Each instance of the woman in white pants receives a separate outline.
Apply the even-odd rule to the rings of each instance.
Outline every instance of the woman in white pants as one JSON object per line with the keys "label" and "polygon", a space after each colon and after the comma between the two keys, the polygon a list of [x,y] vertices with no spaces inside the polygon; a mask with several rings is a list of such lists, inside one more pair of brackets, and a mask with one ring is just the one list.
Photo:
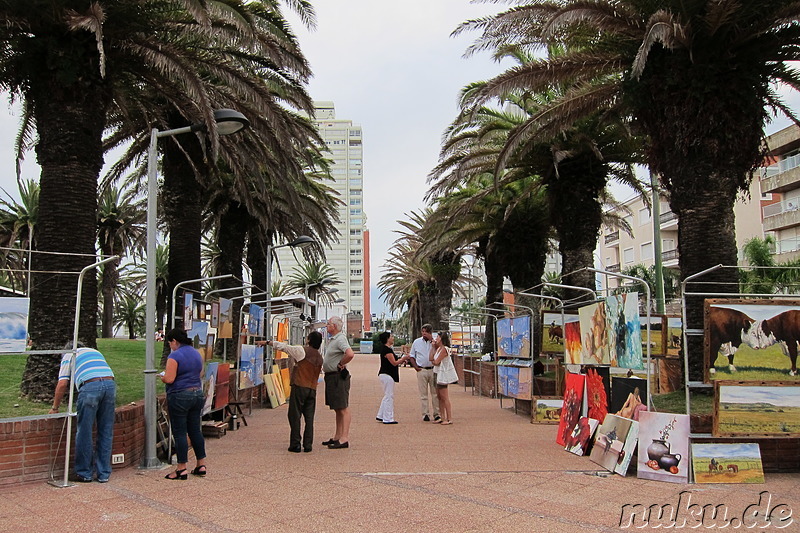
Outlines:
{"label": "woman in white pants", "polygon": [[382,345],[380,352],[380,367],[378,375],[384,390],[384,395],[375,419],[385,424],[395,424],[399,423],[394,419],[394,384],[399,381],[399,376],[398,367],[407,361],[409,356],[405,355],[399,359],[396,358],[392,348],[394,341],[394,335],[390,332],[386,331],[379,335],[379,339]]}

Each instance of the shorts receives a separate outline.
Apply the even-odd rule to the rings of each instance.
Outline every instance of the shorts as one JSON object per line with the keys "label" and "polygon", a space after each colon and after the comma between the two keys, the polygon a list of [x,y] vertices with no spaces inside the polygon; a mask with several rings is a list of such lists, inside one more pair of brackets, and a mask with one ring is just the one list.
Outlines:
{"label": "shorts", "polygon": [[325,405],[334,410],[343,409],[349,407],[350,376],[342,378],[340,372],[334,372],[332,373],[326,373],[324,377],[325,383]]}

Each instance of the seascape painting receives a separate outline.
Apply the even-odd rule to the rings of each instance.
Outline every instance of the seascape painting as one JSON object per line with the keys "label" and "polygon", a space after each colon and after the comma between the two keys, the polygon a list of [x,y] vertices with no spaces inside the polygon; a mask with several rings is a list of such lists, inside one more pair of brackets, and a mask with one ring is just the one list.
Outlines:
{"label": "seascape painting", "polygon": [[258,337],[263,336],[264,308],[261,307],[255,304],[249,304],[248,334],[252,336],[256,336]]}
{"label": "seascape painting", "polygon": [[0,298],[0,352],[11,353],[20,353],[25,352],[27,343],[27,330],[29,310],[29,298],[7,297],[5,298]]}
{"label": "seascape painting", "polygon": [[238,387],[240,390],[254,387],[263,384],[263,349],[250,344],[243,344],[241,347],[241,356],[239,366],[239,382]]}
{"label": "seascape painting", "polygon": [[691,448],[695,483],[747,483],[760,484],[765,482],[759,445],[755,443],[693,443]]}

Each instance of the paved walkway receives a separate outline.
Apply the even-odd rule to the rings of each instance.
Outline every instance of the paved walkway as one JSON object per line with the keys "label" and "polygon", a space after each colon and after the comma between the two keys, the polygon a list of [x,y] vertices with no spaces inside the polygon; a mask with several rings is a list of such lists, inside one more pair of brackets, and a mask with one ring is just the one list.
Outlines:
{"label": "paved walkway", "polygon": [[529,419],[499,407],[499,401],[471,395],[462,388],[450,386],[455,423],[448,427],[422,422],[419,412],[416,381],[412,368],[402,368],[396,398],[397,425],[383,425],[374,420],[383,393],[377,377],[378,360],[376,355],[358,355],[350,367],[353,377],[351,396],[353,417],[350,449],[330,450],[318,444],[333,434],[334,415],[318,400],[315,445],[312,453],[289,454],[286,408],[253,410],[248,425],[219,439],[208,439],[209,473],[205,478],[190,477],[189,481],[167,481],[162,478],[170,469],[144,471],[133,468],[115,472],[108,484],[91,483],[59,488],[41,483],[2,489],[0,496],[0,531],[231,532],[467,532],[567,532],[618,531],[623,504],[676,505],[684,491],[679,518],[694,523],[684,504],[728,505],[728,518],[739,516],[767,490],[771,496],[769,507],[784,504],[775,511],[794,511],[793,523],[782,531],[800,531],[800,475],[768,475],[765,485],[679,485],[604,474],[589,459],[569,454],[554,443],[555,426],[529,424]]}

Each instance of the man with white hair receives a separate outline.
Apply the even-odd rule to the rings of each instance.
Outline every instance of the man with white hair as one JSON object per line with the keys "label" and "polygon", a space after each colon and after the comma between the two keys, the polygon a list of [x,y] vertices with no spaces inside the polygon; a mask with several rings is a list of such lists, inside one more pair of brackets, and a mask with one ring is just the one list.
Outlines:
{"label": "man with white hair", "polygon": [[325,404],[335,411],[336,420],[335,433],[332,438],[322,443],[332,449],[349,448],[349,432],[351,417],[349,406],[350,375],[346,365],[354,358],[354,354],[343,331],[343,322],[340,316],[333,316],[327,320],[327,331],[330,337],[327,341],[323,358],[323,368],[325,383]]}

